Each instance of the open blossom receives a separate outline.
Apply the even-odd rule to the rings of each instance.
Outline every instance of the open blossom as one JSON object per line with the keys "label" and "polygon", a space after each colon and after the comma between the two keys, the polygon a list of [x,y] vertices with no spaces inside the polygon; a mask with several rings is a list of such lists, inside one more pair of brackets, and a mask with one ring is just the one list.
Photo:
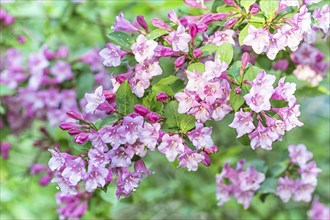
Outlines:
{"label": "open blossom", "polygon": [[288,178],[288,176],[285,176],[285,178],[280,177],[278,180],[278,185],[276,191],[276,195],[278,195],[282,200],[282,201],[286,203],[287,202],[290,200],[294,192],[295,186],[295,182]]}
{"label": "open blossom", "polygon": [[185,28],[183,27],[185,26],[179,25],[177,31],[174,31],[170,33],[167,39],[172,45],[174,51],[181,51],[187,53],[189,50],[189,45],[187,44],[191,41],[191,37],[188,33],[187,35]]}
{"label": "open blossom", "polygon": [[73,74],[71,70],[71,65],[69,63],[62,61],[57,61],[54,65],[50,70],[51,72],[55,77],[55,78],[59,83],[65,81],[63,80],[68,80],[73,78]]}
{"label": "open blossom", "polygon": [[294,75],[299,79],[304,81],[308,81],[312,86],[316,86],[322,81],[323,77],[314,70],[308,65],[298,65],[296,69],[293,72]]}
{"label": "open blossom", "polygon": [[273,108],[271,109],[275,112],[282,118],[285,125],[286,130],[289,131],[293,128],[297,126],[299,127],[303,125],[303,123],[298,120],[298,118],[300,115],[300,111],[299,109],[300,105],[295,105],[294,103],[294,105],[277,109]]}
{"label": "open blossom", "polygon": [[314,198],[311,209],[307,213],[310,220],[325,220],[330,219],[330,208],[326,206],[326,205],[319,202],[318,198]]}
{"label": "open blossom", "polygon": [[184,153],[185,149],[185,147],[183,144],[183,140],[179,135],[175,134],[171,136],[167,134],[166,134],[162,137],[162,141],[161,143],[158,147],[158,149],[161,153],[165,154],[168,161],[173,162],[178,155]]}
{"label": "open blossom", "polygon": [[306,146],[302,144],[297,144],[299,145],[290,145],[288,148],[290,158],[293,163],[296,163],[300,165],[300,166],[304,166],[307,162],[308,161],[312,159],[313,155],[312,153],[307,150]]}
{"label": "open blossom", "polygon": [[187,167],[188,171],[196,171],[198,168],[198,163],[202,162],[205,158],[206,157],[202,154],[197,152],[198,151],[193,151],[188,148],[186,148],[184,153],[182,154],[178,157],[179,165],[178,167],[182,168],[183,167]]}
{"label": "open blossom", "polygon": [[101,86],[99,86],[95,91],[94,93],[87,93],[86,92],[85,97],[87,101],[86,110],[87,113],[94,112],[100,105],[106,101],[105,98],[105,96],[103,94],[103,87]]}
{"label": "open blossom", "polygon": [[107,176],[108,176],[109,170],[102,166],[98,166],[90,165],[88,169],[88,171],[85,175],[84,180],[86,183],[86,191],[90,192],[94,191],[97,187],[102,187],[105,185]]}
{"label": "open blossom", "polygon": [[106,48],[102,49],[99,54],[104,59],[103,64],[106,66],[112,66],[116,67],[120,65],[121,63],[121,57],[123,53],[120,49],[120,47],[115,45],[111,43],[107,43]]}
{"label": "open blossom", "polygon": [[142,116],[137,116],[134,118],[131,117],[131,116],[128,116],[124,117],[122,126],[118,129],[118,134],[124,138],[125,138],[127,143],[130,144],[134,144],[136,141],[138,137],[138,131],[143,128],[142,127],[144,120]]}
{"label": "open blossom", "polygon": [[246,161],[242,160],[238,164],[236,169],[231,168],[227,162],[224,166],[221,173],[216,176],[216,181],[217,189],[216,196],[219,201],[218,205],[221,206],[230,200],[230,196],[232,196],[236,199],[238,203],[242,204],[246,210],[248,208],[253,197],[256,191],[260,188],[260,184],[265,180],[265,174],[258,172],[255,168],[251,166],[246,169],[248,170],[243,170],[242,168]]}
{"label": "open blossom", "polygon": [[244,40],[244,45],[251,46],[252,46],[253,49],[255,53],[260,54],[264,51],[264,49],[268,47],[269,45],[270,40],[268,31],[261,28],[256,28],[252,25],[250,25],[248,29],[248,34]]}
{"label": "open blossom", "polygon": [[236,33],[232,30],[227,30],[223,31],[218,31],[213,34],[215,35],[210,36],[209,40],[208,38],[208,43],[212,44],[216,44],[214,45],[219,46],[223,44],[224,43],[231,43],[229,44],[235,45],[235,42],[233,38],[235,34]]}
{"label": "open blossom", "polygon": [[271,150],[272,148],[271,146],[273,142],[277,140],[278,136],[276,133],[267,127],[264,127],[260,121],[259,120],[257,128],[251,133],[248,135],[251,141],[251,148],[255,150],[256,148],[260,146],[262,148],[266,150]]}
{"label": "open blossom", "polygon": [[138,36],[136,40],[136,43],[132,45],[132,48],[131,48],[137,62],[141,62],[145,60],[151,59],[154,56],[155,50],[158,44],[156,41],[152,40],[149,40],[142,34]]}
{"label": "open blossom", "polygon": [[130,33],[133,33],[138,32],[138,28],[136,27],[132,24],[126,19],[125,20],[123,12],[119,12],[121,13],[115,18],[114,31],[122,31]]}
{"label": "open blossom", "polygon": [[212,128],[206,127],[201,123],[196,123],[196,128],[188,133],[188,137],[196,148],[197,149],[212,148],[214,145],[211,135],[212,133]]}
{"label": "open blossom", "polygon": [[313,13],[313,18],[315,19],[316,23],[314,26],[320,28],[325,34],[328,33],[329,29],[330,21],[330,8],[328,4],[326,4],[320,9],[321,8],[316,8]]}
{"label": "open blossom", "polygon": [[235,116],[233,121],[229,126],[236,129],[237,133],[237,138],[238,138],[253,131],[255,129],[255,125],[253,123],[253,118],[251,112],[244,112],[242,108],[241,107],[240,111],[235,113]]}

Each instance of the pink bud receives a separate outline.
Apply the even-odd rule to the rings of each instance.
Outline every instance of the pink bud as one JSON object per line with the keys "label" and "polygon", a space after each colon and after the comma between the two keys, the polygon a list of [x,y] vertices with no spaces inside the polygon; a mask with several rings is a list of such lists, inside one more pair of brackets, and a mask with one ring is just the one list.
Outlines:
{"label": "pink bud", "polygon": [[149,31],[148,25],[144,17],[140,15],[138,16],[137,17],[137,21],[142,28],[144,28],[148,33]]}
{"label": "pink bud", "polygon": [[81,133],[77,135],[74,137],[74,142],[78,144],[83,144],[88,140],[89,134],[87,133]]}
{"label": "pink bud", "polygon": [[109,166],[108,169],[109,172],[106,178],[106,183],[110,183],[112,180],[113,175],[112,174],[112,166]]}
{"label": "pink bud", "polygon": [[9,151],[11,148],[11,144],[7,142],[1,142],[0,145],[0,154],[4,159],[8,159],[9,157]]}
{"label": "pink bud", "polygon": [[198,32],[198,29],[196,24],[193,24],[189,26],[189,33],[193,40],[195,38]]}
{"label": "pink bud", "polygon": [[158,121],[161,117],[161,116],[154,112],[149,112],[147,116],[147,119],[152,122],[154,123]]}
{"label": "pink bud", "polygon": [[115,95],[111,90],[104,90],[103,92],[103,96],[104,95],[106,100],[110,103],[113,103],[111,102],[115,101],[116,96]]}
{"label": "pink bud", "polygon": [[49,172],[47,173],[42,177],[41,178],[39,181],[39,183],[41,186],[45,186],[49,184],[52,178],[52,172]]}
{"label": "pink bud", "polygon": [[237,16],[236,18],[232,18],[226,21],[224,25],[226,26],[224,27],[230,28],[234,26],[238,20],[239,19]]}
{"label": "pink bud", "polygon": [[69,56],[69,48],[65,46],[62,46],[57,50],[56,54],[56,58],[65,59]]}
{"label": "pink bud", "polygon": [[21,44],[24,44],[26,41],[25,36],[21,35],[17,37],[17,42]]}
{"label": "pink bud", "polygon": [[166,93],[162,92],[161,92],[157,94],[156,97],[157,100],[163,102],[165,102],[169,97]]}
{"label": "pink bud", "polygon": [[84,120],[83,116],[79,113],[74,111],[67,111],[66,113],[68,117],[72,118],[72,119],[84,121]]}
{"label": "pink bud", "polygon": [[134,107],[134,111],[140,115],[144,117],[151,111],[146,107],[142,105],[136,104]]}
{"label": "pink bud", "polygon": [[33,175],[35,175],[45,170],[47,170],[47,166],[43,164],[33,164],[30,168],[30,173]]}
{"label": "pink bud", "polygon": [[240,94],[242,90],[240,89],[242,88],[237,87],[237,89],[236,87],[234,91],[235,93],[236,94]]}
{"label": "pink bud", "polygon": [[44,52],[43,52],[46,58],[46,59],[50,60],[55,58],[55,53],[48,49],[45,49]]}
{"label": "pink bud", "polygon": [[248,64],[250,60],[250,56],[249,53],[245,52],[244,54],[243,52],[242,59],[242,69],[245,69]]}
{"label": "pink bud", "polygon": [[201,162],[206,166],[210,166],[211,160],[207,153],[206,154],[203,150],[201,153],[204,157],[204,160]]}
{"label": "pink bud", "polygon": [[251,5],[249,9],[249,13],[253,15],[258,13],[260,10],[260,8],[258,4],[256,3],[255,3]]}
{"label": "pink bud", "polygon": [[236,4],[234,0],[223,0],[224,3],[230,5],[230,6],[234,6],[235,8]]}
{"label": "pink bud", "polygon": [[179,68],[183,66],[185,62],[185,56],[180,56],[182,57],[177,58],[174,63],[177,68]]}
{"label": "pink bud", "polygon": [[151,21],[152,25],[158,28],[170,31],[172,31],[172,29],[162,20],[157,18],[153,18]]}
{"label": "pink bud", "polygon": [[63,130],[69,130],[74,128],[78,128],[79,125],[76,124],[71,122],[64,122],[60,123],[59,127]]}
{"label": "pink bud", "polygon": [[203,53],[203,51],[199,48],[195,49],[193,52],[193,56],[196,58],[200,58]]}
{"label": "pink bud", "polygon": [[208,154],[212,154],[218,152],[218,150],[217,146],[214,146],[210,148],[204,148],[204,150],[203,150],[206,154],[210,155]]}
{"label": "pink bud", "polygon": [[74,135],[76,135],[82,133],[82,131],[78,129],[74,128],[73,128],[69,130],[68,129],[68,133],[73,136]]}
{"label": "pink bud", "polygon": [[177,15],[174,10],[171,10],[168,14],[168,16],[169,20],[176,24],[180,24],[180,22]]}
{"label": "pink bud", "polygon": [[272,68],[275,70],[280,70],[284,72],[287,68],[289,63],[288,60],[277,60],[279,61],[275,62]]}

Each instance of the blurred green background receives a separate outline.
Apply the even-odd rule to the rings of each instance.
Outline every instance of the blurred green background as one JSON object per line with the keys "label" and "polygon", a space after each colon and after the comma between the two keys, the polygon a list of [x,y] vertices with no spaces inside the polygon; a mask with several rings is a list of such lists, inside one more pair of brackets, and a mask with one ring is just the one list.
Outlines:
{"label": "blurred green background", "polygon": [[[241,145],[235,138],[236,134],[234,129],[230,129],[227,125],[232,122],[233,116],[229,116],[219,123],[214,124],[213,137],[220,151],[212,156],[212,163],[210,167],[200,167],[197,172],[189,172],[185,169],[177,169],[175,164],[170,164],[163,155],[156,152],[148,153],[146,160],[147,166],[156,173],[143,180],[141,185],[131,197],[118,200],[115,196],[115,188],[109,187],[108,192],[96,191],[95,196],[91,201],[87,213],[83,219],[107,218],[112,219],[305,219],[309,204],[291,202],[284,204],[279,198],[272,195],[268,196],[263,204],[258,197],[254,198],[249,209],[245,210],[233,200],[218,208],[215,193],[215,176],[220,170],[223,164],[228,161],[234,163],[243,158],[250,160],[265,159],[268,165],[273,165],[286,151],[289,144],[305,144],[313,154],[318,166],[323,170],[318,179],[319,183],[315,193],[319,195],[320,201],[329,204],[330,194],[329,164],[330,160],[330,123],[330,101],[329,96],[306,97],[302,96],[297,99],[301,106],[301,120],[306,126],[294,129],[285,135],[282,142],[274,143],[272,151],[257,150],[253,151],[249,147]],[[107,42],[106,34],[110,32],[116,15],[122,10],[127,19],[132,20],[138,15],[144,15],[150,25],[151,18],[157,17],[166,19],[168,10],[175,9],[180,16],[184,10],[192,13],[197,9],[190,9],[178,0],[160,1],[156,0],[144,1],[86,1],[82,3],[73,3],[69,1],[53,0],[55,1],[17,1],[13,3],[0,5],[17,18],[13,31],[2,30],[1,35],[2,52],[5,47],[16,47],[28,53],[36,51],[45,43],[55,49],[62,45],[68,45],[71,56],[77,56],[94,47],[103,48]],[[14,144],[8,161],[1,159],[0,179],[1,187],[1,196],[0,219],[57,219],[54,195],[57,190],[55,184],[51,184],[46,187],[40,187],[38,183],[40,177],[32,177],[27,174],[27,169],[31,164],[37,151],[32,145],[34,140],[40,135],[37,129],[43,124],[37,121],[31,129],[18,136],[9,135],[6,139]],[[21,34],[27,36],[27,42],[24,46],[16,42],[16,36]],[[321,42],[316,45],[329,56],[328,42]],[[329,77],[322,84],[329,88]],[[46,163],[48,156],[46,155],[39,160]],[[62,132],[58,128],[55,132]]]}

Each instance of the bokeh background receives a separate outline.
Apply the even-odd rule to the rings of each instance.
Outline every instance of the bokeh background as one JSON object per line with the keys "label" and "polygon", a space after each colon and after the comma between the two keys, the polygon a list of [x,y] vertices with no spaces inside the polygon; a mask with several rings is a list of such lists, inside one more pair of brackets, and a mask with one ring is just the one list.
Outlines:
{"label": "bokeh background", "polygon": [[[228,161],[234,163],[243,158],[250,160],[266,159],[268,165],[273,165],[281,158],[289,145],[303,143],[313,154],[318,166],[323,170],[318,179],[319,183],[315,193],[319,195],[320,201],[329,205],[330,197],[330,178],[329,174],[330,150],[330,121],[329,96],[305,96],[298,96],[298,101],[301,105],[301,120],[306,126],[294,129],[285,135],[282,142],[273,143],[273,151],[258,150],[254,151],[238,142],[235,138],[236,134],[234,129],[230,129],[227,125],[232,121],[232,117],[227,117],[219,123],[213,123],[214,128],[213,137],[220,150],[212,156],[212,163],[210,167],[200,167],[198,172],[189,172],[185,169],[177,169],[175,164],[170,164],[165,157],[156,152],[152,152],[146,157],[147,166],[156,173],[143,180],[142,184],[131,197],[118,200],[115,196],[115,188],[110,187],[106,193],[102,191],[96,191],[94,197],[90,202],[87,214],[82,219],[90,219],[104,218],[115,219],[272,219],[305,219],[309,204],[289,202],[285,204],[277,197],[270,194],[263,203],[258,196],[254,198],[249,209],[245,210],[233,200],[219,208],[215,196],[215,176],[221,169],[224,163]],[[127,20],[133,20],[136,15],[144,15],[148,23],[153,17],[166,18],[167,12],[174,9],[180,16],[184,10],[193,13],[195,9],[189,9],[179,0],[175,1],[145,0],[128,1],[122,0],[67,1],[63,0],[52,0],[28,1],[19,0],[9,3],[0,5],[16,18],[13,31],[1,30],[1,54],[8,47],[15,47],[27,53],[37,51],[42,45],[46,44],[51,48],[57,48],[62,45],[68,45],[72,56],[77,56],[94,47],[103,48],[107,41],[106,34],[110,32],[116,15],[123,11]],[[33,146],[33,142],[40,134],[37,129],[45,123],[36,121],[31,128],[18,136],[12,135],[1,135],[2,140],[10,141],[14,145],[8,161],[1,158],[0,179],[1,187],[0,202],[0,219],[57,219],[56,206],[54,195],[57,191],[55,183],[42,188],[38,183],[39,178],[29,175],[28,168],[34,160],[38,150]],[[329,42],[318,41],[316,45],[329,58]],[[59,138],[69,138],[66,133],[57,128],[53,128],[52,132]],[[17,43],[16,35],[24,35],[28,39],[24,45]],[[45,155],[38,159],[46,163],[51,155]],[[329,77],[321,84],[329,89]]]}

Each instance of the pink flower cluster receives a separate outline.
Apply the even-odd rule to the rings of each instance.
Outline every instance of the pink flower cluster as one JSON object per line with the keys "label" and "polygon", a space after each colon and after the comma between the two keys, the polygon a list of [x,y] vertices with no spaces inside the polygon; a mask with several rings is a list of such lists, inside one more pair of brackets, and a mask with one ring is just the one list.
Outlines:
{"label": "pink flower cluster", "polygon": [[[297,50],[300,43],[304,40],[310,43],[314,41],[316,34],[314,30],[322,29],[326,35],[329,29],[329,5],[325,4],[322,9],[315,10],[312,16],[308,9],[306,5],[302,5],[299,9],[299,13],[288,19],[284,25],[277,25],[276,28],[275,33],[270,33],[267,27],[257,28],[251,24],[248,29],[248,34],[244,40],[243,44],[252,47],[255,53],[260,54],[266,52],[267,57],[272,60],[274,60],[279,51],[284,50],[287,46],[293,51]],[[299,6],[298,0],[296,3],[298,4],[291,4],[295,2],[284,1],[280,2],[279,12],[284,9],[283,5],[288,6]],[[315,24],[312,23],[312,17],[314,18]]]}
{"label": "pink flower cluster", "polygon": [[15,21],[15,17],[14,17],[9,14],[8,13],[5,9],[1,8],[0,9],[0,18],[1,24],[4,24],[2,25],[8,26],[14,23]]}
{"label": "pink flower cluster", "polygon": [[[279,178],[276,193],[284,202],[288,202],[291,198],[297,202],[299,201],[310,202],[312,198],[312,194],[316,188],[317,182],[317,174],[322,171],[316,166],[315,161],[310,161],[314,155],[307,150],[305,145],[301,144],[297,145],[290,145],[288,148],[291,161],[284,178],[282,177]],[[298,174],[300,178],[295,178]]]}
{"label": "pink flower cluster", "polygon": [[236,169],[230,167],[228,163],[224,165],[221,173],[216,176],[216,196],[219,201],[218,205],[221,206],[230,200],[231,196],[232,196],[236,199],[238,203],[242,204],[246,210],[248,208],[253,197],[256,191],[260,188],[260,184],[265,180],[265,175],[259,172],[252,166],[248,167],[245,171],[243,167],[246,161],[242,160],[237,163]]}
{"label": "pink flower cluster", "polygon": [[314,198],[311,209],[307,213],[310,220],[325,220],[330,219],[330,208],[326,206],[326,205],[319,202],[318,198]]}
{"label": "pink flower cluster", "polygon": [[[260,147],[266,150],[272,150],[271,144],[275,141],[280,140],[286,131],[290,131],[294,127],[303,125],[303,123],[298,120],[300,113],[299,108],[300,106],[296,104],[296,97],[293,95],[296,89],[296,84],[285,82],[285,76],[278,81],[278,86],[273,89],[273,84],[275,81],[275,76],[267,74],[265,71],[261,71],[252,82],[250,82],[252,87],[249,93],[244,96],[245,101],[251,110],[252,111],[244,111],[242,107],[240,111],[236,112],[233,122],[229,126],[236,129],[237,133],[237,137],[241,137],[247,133],[251,143],[250,143],[252,150]],[[288,106],[280,108],[272,107],[270,100],[281,100],[286,102]],[[281,118],[279,119],[271,115],[275,113]],[[253,117],[256,113],[256,124]]]}
{"label": "pink flower cluster", "polygon": [[194,115],[197,120],[201,122],[204,122],[212,118],[217,121],[219,121],[223,119],[225,115],[232,111],[232,109],[229,103],[230,85],[227,80],[222,78],[222,76],[225,72],[228,66],[226,63],[222,62],[219,59],[214,62],[212,61],[206,61],[205,66],[205,72],[203,73],[198,72],[195,70],[192,72],[186,70],[188,82],[183,92],[175,93],[175,97],[179,102],[179,106],[178,113],[184,113]]}
{"label": "pink flower cluster", "polygon": [[307,81],[313,86],[317,86],[322,79],[326,77],[329,66],[329,64],[328,63],[324,61],[324,54],[312,45],[306,43],[302,43],[298,50],[291,54],[291,58],[293,61],[297,66],[293,73],[299,80]]}

